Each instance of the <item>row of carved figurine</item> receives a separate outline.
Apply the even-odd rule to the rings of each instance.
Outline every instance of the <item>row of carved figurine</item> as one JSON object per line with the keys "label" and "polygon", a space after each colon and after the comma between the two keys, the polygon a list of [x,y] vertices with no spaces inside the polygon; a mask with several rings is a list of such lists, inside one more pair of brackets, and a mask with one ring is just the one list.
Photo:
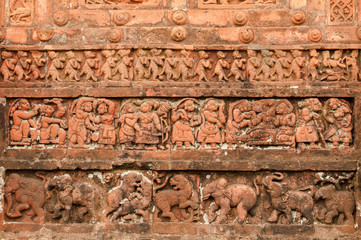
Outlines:
{"label": "row of carved figurine", "polygon": [[116,173],[109,172],[105,173],[96,172],[92,173],[79,172],[65,173],[38,173],[26,176],[20,173],[12,173],[7,175],[4,187],[5,206],[4,210],[6,222],[59,222],[63,223],[78,222],[90,222],[95,223],[101,221],[107,223],[121,222],[125,223],[134,222],[170,222],[235,223],[251,223],[256,224],[264,221],[283,224],[313,224],[315,221],[328,224],[354,224],[355,199],[354,194],[354,173],[326,173],[322,172],[314,173],[264,173],[248,175],[244,173],[223,175],[215,172],[212,176],[178,173],[125,171]]}
{"label": "row of carved figurine", "polygon": [[5,51],[1,52],[2,59],[1,70],[2,80],[6,82],[33,81],[39,82],[48,80],[54,82],[71,82],[88,81],[92,82],[103,81],[117,82],[142,81],[156,81],[225,82],[241,81],[260,82],[282,82],[303,81],[307,79],[311,81],[350,81],[357,82],[360,78],[358,50],[321,50],[322,54],[315,49],[306,52],[298,50],[263,50],[257,51],[253,50],[243,51],[193,51],[164,49],[139,50],[122,49],[124,50],[82,51],[52,51],[48,52],[32,51],[19,51],[15,52]]}
{"label": "row of carved figurine", "polygon": [[349,102],[343,99],[333,98],[321,100],[317,98],[294,99],[293,104],[288,99],[243,99],[236,101],[228,102],[228,118],[225,112],[226,104],[224,100],[210,98],[197,100],[193,98],[182,99],[177,102],[173,102],[162,99],[127,99],[122,101],[118,99],[99,99],[83,97],[71,102],[56,98],[51,99],[35,100],[30,104],[29,100],[23,98],[12,101],[9,110],[9,135],[10,145],[18,145],[38,147],[47,145],[65,148],[67,138],[69,148],[87,148],[92,145],[100,148],[113,149],[117,141],[127,149],[150,150],[169,149],[171,144],[175,145],[177,149],[186,149],[199,148],[216,150],[227,144],[229,148],[237,147],[242,148],[248,146],[280,146],[295,147],[296,143],[299,150],[306,148],[315,149],[331,147],[349,149],[352,142],[352,110]]}

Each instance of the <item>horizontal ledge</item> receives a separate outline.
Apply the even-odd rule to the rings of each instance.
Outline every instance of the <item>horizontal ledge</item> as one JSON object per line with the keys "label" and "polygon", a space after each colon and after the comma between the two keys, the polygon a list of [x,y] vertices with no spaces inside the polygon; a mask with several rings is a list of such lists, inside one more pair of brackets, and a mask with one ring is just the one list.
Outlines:
{"label": "horizontal ledge", "polygon": [[0,164],[6,169],[40,169],[44,170],[65,169],[63,170],[82,169],[87,170],[91,169],[108,170],[116,168],[123,169],[166,170],[173,170],[180,171],[184,170],[193,171],[253,171],[272,170],[299,171],[303,170],[322,171],[353,171],[357,170],[358,159],[360,154],[355,150],[348,154],[341,151],[327,150],[306,150],[300,154],[296,154],[296,150],[253,150],[231,151],[226,150],[216,151],[199,151],[195,150],[185,151],[121,151],[117,152],[109,150],[48,150],[20,149],[6,149],[0,160]]}

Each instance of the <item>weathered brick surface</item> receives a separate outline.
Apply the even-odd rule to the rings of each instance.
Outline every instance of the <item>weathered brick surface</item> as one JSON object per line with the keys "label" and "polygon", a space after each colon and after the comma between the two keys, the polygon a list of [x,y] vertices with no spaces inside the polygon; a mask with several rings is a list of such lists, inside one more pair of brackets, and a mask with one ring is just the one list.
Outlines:
{"label": "weathered brick surface", "polygon": [[0,238],[8,239],[360,239],[360,217],[361,97],[360,46],[361,34],[360,0],[318,1],[294,0],[146,0],[142,1],[102,0],[0,0]]}

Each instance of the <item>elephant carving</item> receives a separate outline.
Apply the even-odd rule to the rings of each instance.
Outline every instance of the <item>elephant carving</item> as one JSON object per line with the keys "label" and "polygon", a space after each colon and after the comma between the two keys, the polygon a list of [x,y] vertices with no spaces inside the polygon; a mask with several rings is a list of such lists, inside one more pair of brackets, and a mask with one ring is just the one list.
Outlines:
{"label": "elephant carving", "polygon": [[342,191],[336,190],[336,186],[329,184],[318,189],[315,194],[315,201],[324,199],[326,208],[321,209],[321,210],[316,212],[316,218],[328,224],[332,223],[334,218],[338,216],[338,223],[342,224],[345,216],[346,218],[345,224],[354,225],[354,220],[353,213],[355,209],[355,199],[351,191]]}
{"label": "elephant carving", "polygon": [[[114,188],[109,191],[107,199],[108,205],[109,206],[104,212],[103,217],[103,221],[107,223],[112,222],[123,215],[124,220],[133,220],[134,216],[130,214],[134,213],[143,217],[143,220],[147,221],[149,217],[149,213],[145,210],[149,205],[151,201],[151,183],[149,179],[147,179],[141,174],[135,172],[131,172],[123,175],[123,180],[121,185]],[[114,212],[114,214],[108,220],[108,215]]]}
{"label": "elephant carving", "polygon": [[[171,190],[163,190],[155,194],[154,203],[155,203],[154,220],[156,222],[162,221],[158,216],[161,212],[161,216],[165,218],[170,218],[170,222],[179,222],[180,220],[184,220],[188,222],[192,222],[193,220],[195,209],[197,209],[199,205],[198,202],[198,194],[195,192],[191,183],[187,178],[181,175],[175,175],[169,179],[169,183],[173,189]],[[178,207],[181,211],[181,218],[183,219],[178,219],[172,211],[172,207]],[[162,188],[167,184],[169,178],[168,176],[162,185],[155,187],[154,192]],[[188,209],[190,213],[188,215],[185,210]]]}
{"label": "elephant carving", "polygon": [[[85,183],[75,184],[69,174],[65,174],[60,176],[56,176],[49,182],[48,187],[49,190],[55,189],[57,192],[57,200],[54,207],[51,211],[53,212],[52,218],[56,219],[61,218],[64,223],[69,223],[71,216],[71,211],[74,206],[79,206],[75,222],[82,222],[84,219],[84,215],[87,213],[91,214],[91,222],[95,222],[94,206],[95,198],[95,188],[89,184]],[[64,210],[64,214],[62,215],[62,210]]]}
{"label": "elephant carving", "polygon": [[[4,195],[7,203],[7,207],[5,209],[5,213],[7,217],[12,218],[18,218],[24,215],[23,222],[33,222],[44,223],[45,217],[45,212],[43,207],[45,200],[45,189],[44,185],[46,181],[45,177],[37,173],[34,174],[42,179],[42,181],[38,179],[23,177],[15,173],[11,173],[7,178],[5,182],[5,191]],[[23,214],[22,212],[26,210]]]}
{"label": "elephant carving", "polygon": [[[269,222],[279,222],[279,214],[284,214],[286,218],[288,224],[293,222],[292,214],[292,210],[296,211],[306,218],[305,224],[312,224],[314,220],[312,212],[314,204],[312,196],[313,194],[313,187],[309,186],[304,187],[297,190],[288,190],[287,186],[277,181],[281,181],[284,177],[282,173],[275,173],[272,175],[268,176],[263,179],[263,184],[266,188],[270,195],[273,208],[271,215],[268,219]],[[311,193],[303,192],[306,190],[311,190]]]}
{"label": "elephant carving", "polygon": [[[208,220],[210,224],[215,220],[215,224],[219,224],[225,221],[232,207],[236,207],[237,210],[238,220],[241,223],[245,221],[247,216],[248,211],[252,209],[256,203],[257,197],[259,194],[259,189],[255,180],[254,182],[255,190],[251,187],[244,184],[236,184],[228,185],[227,179],[221,178],[208,184],[202,189],[202,199],[203,201],[213,197],[215,203],[209,207],[208,214]],[[218,209],[219,210],[218,217],[217,214]]]}

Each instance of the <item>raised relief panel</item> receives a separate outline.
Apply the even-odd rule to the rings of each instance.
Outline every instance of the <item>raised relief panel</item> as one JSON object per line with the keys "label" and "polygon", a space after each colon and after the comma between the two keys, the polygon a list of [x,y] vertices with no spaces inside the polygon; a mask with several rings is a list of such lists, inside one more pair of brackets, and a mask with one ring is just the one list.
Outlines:
{"label": "raised relief panel", "polygon": [[34,8],[34,0],[8,0],[8,3],[7,16],[11,25],[26,26],[31,25],[33,20],[34,11],[33,6]]}
{"label": "raised relief panel", "polygon": [[79,6],[84,7],[90,9],[97,9],[101,8],[110,9],[117,9],[117,8],[121,9],[125,7],[128,8],[149,7],[156,7],[160,5],[161,1],[162,0],[76,0],[79,1]]}
{"label": "raised relief panel", "polygon": [[47,221],[61,223],[95,223],[98,218],[95,211],[99,209],[99,205],[99,188],[94,184],[94,180],[85,175],[85,172],[71,173],[62,172],[48,175],[47,189],[49,198],[48,197],[46,205],[47,213]]}
{"label": "raised relief panel", "polygon": [[261,6],[273,6],[278,4],[278,0],[200,0],[198,3],[198,7],[201,8],[233,8],[231,9],[240,8],[253,8]]}
{"label": "raised relief panel", "polygon": [[46,199],[45,190],[45,185],[46,179],[43,174],[37,172],[26,176],[23,174],[15,173],[11,173],[6,176],[4,188],[5,207],[4,209],[6,222],[15,222],[34,223],[43,224],[45,220],[45,215],[44,204]]}
{"label": "raised relief panel", "polygon": [[267,222],[282,224],[333,224],[348,225],[352,226],[354,223],[355,204],[354,181],[354,173],[347,172],[339,173],[326,173],[322,172],[314,173],[288,173],[275,172],[263,177],[262,183],[266,192],[264,200],[264,209]]}
{"label": "raised relief panel", "polygon": [[154,216],[153,222],[181,222],[190,223],[199,221],[199,176],[188,174],[177,173],[173,174],[165,173],[155,173],[153,189],[154,203],[155,209],[153,214]]}
{"label": "raised relief panel", "polygon": [[328,24],[331,25],[353,25],[355,22],[355,15],[356,17],[355,11],[356,7],[355,4],[355,0],[328,0],[327,5],[328,3]]}
{"label": "raised relief panel", "polygon": [[224,174],[216,173],[214,174],[205,176],[201,183],[201,204],[202,222],[209,224],[254,224],[261,223],[261,215],[262,211],[260,201],[261,203],[260,194],[260,176],[241,173],[232,173]]}
{"label": "raised relief panel", "polygon": [[119,134],[119,142],[123,145],[125,149],[150,150],[155,150],[159,149],[162,150],[170,148],[169,142],[170,140],[170,123],[169,118],[171,107],[170,103],[166,101],[156,100],[129,100],[122,105],[120,112],[120,117],[117,123],[120,125]]}
{"label": "raised relief panel", "polygon": [[115,222],[129,223],[150,222],[150,210],[152,198],[152,181],[153,177],[146,173],[135,171],[125,171],[127,172],[105,173],[103,177],[106,187],[108,191],[106,199],[106,207],[103,213],[103,222],[108,223],[117,223]]}

